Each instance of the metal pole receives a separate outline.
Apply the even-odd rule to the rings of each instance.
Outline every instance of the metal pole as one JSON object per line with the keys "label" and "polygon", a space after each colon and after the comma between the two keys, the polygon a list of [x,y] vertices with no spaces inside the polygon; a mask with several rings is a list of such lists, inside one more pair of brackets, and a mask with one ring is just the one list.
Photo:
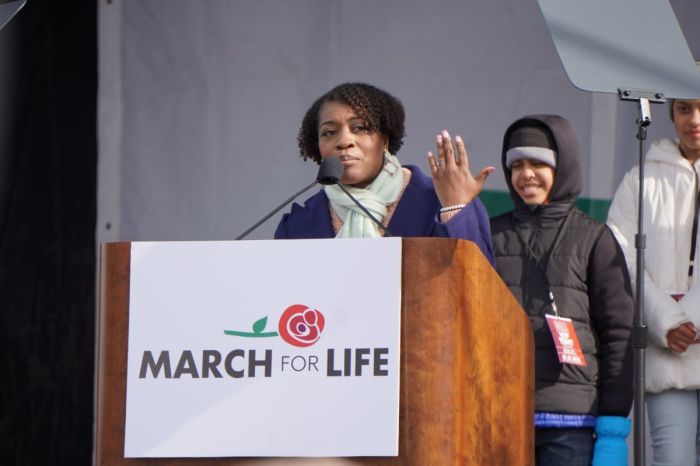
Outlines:
{"label": "metal pole", "polygon": [[639,141],[639,184],[638,207],[638,231],[635,237],[636,257],[636,292],[633,336],[634,360],[634,466],[645,466],[645,364],[644,360],[647,343],[647,328],[645,324],[644,307],[644,252],[646,245],[646,238],[643,232],[644,206],[643,198],[644,188],[644,156],[647,127],[651,121],[648,116],[649,102],[645,99],[640,99],[640,118],[637,123],[638,127],[637,137]]}

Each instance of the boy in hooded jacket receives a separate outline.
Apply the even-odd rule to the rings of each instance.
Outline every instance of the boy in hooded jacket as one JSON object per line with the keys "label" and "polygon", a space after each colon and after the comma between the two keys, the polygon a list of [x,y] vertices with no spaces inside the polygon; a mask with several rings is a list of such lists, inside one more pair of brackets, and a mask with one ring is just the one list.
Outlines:
{"label": "boy in hooded jacket", "polygon": [[623,253],[614,236],[606,226],[583,213],[574,205],[582,185],[579,143],[574,129],[566,119],[555,115],[533,115],[516,120],[505,132],[502,153],[502,165],[515,209],[490,220],[498,273],[527,313],[533,328],[535,345],[535,444],[536,464],[540,466],[553,465],[609,465],[627,464],[627,449],[625,440],[630,428],[629,414],[632,403],[633,374],[631,336],[634,308],[630,281]]}

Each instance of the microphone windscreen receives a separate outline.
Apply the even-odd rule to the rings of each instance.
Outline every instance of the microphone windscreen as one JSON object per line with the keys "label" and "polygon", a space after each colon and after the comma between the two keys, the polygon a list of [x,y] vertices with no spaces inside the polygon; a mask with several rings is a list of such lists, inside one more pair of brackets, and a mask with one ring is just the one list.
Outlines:
{"label": "microphone windscreen", "polygon": [[342,176],[344,171],[344,167],[341,161],[338,157],[328,157],[330,158],[323,159],[320,165],[317,177],[318,182],[324,185],[330,185],[338,183]]}

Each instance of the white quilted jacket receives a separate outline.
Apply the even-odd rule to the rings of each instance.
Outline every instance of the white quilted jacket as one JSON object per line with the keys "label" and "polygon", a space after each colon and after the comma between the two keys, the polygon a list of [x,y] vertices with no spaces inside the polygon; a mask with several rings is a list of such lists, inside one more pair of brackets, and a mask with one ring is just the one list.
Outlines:
{"label": "white quilted jacket", "polygon": [[[644,190],[644,232],[646,236],[645,263],[645,318],[650,333],[646,352],[646,390],[655,393],[671,388],[688,389],[700,389],[700,344],[692,344],[685,353],[679,354],[669,351],[665,335],[668,331],[686,322],[692,322],[700,330],[700,237],[696,246],[694,274],[689,284],[688,271],[693,215],[697,190],[693,165],[681,156],[677,141],[668,139],[653,142],[646,156]],[[636,167],[626,174],[616,193],[609,211],[607,222],[624,251],[633,285],[636,280],[636,253],[634,239],[637,229],[639,171]],[[686,293],[678,303],[670,296],[677,293]],[[700,160],[695,162],[695,168],[700,175]]]}

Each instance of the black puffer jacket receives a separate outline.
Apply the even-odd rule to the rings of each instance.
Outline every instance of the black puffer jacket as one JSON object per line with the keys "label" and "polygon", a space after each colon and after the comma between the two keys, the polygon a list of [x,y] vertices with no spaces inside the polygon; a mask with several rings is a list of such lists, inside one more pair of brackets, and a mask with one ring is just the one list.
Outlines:
{"label": "black puffer jacket", "polygon": [[[491,226],[498,273],[528,314],[535,334],[536,411],[543,412],[627,416],[631,408],[633,377],[631,335],[633,320],[633,302],[629,277],[621,249],[612,234],[605,225],[587,216],[576,208],[575,201],[581,190],[581,171],[579,145],[575,132],[567,120],[553,115],[536,115],[517,120],[505,133],[502,165],[516,209],[492,219]],[[557,170],[549,204],[532,206],[525,204],[513,189],[510,170],[505,166],[505,149],[510,133],[519,126],[543,125],[550,131],[556,144]],[[585,367],[559,363],[555,347],[544,316],[553,313],[549,300],[543,267],[547,270],[547,276],[560,316],[572,319],[587,362]],[[523,240],[528,242],[535,255],[540,257],[541,269],[526,250]],[[562,232],[554,244],[558,231],[563,224]]]}

